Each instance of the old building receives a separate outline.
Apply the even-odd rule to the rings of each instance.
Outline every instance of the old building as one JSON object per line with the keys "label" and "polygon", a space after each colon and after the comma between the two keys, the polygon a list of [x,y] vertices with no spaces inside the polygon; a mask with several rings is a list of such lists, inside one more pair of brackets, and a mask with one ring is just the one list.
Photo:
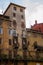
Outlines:
{"label": "old building", "polygon": [[43,33],[35,31],[35,30],[30,29],[26,29],[25,20],[25,7],[12,3],[11,2],[5,11],[3,15],[0,15],[0,65],[43,65],[43,52],[42,54],[43,48]]}
{"label": "old building", "polygon": [[[27,41],[29,44],[28,48],[29,52],[29,57],[33,60],[31,60],[29,65],[43,65],[43,33],[42,33],[39,31],[38,31],[31,29],[28,28],[26,29],[27,33]],[[33,61],[33,62],[32,63],[32,61]]]}

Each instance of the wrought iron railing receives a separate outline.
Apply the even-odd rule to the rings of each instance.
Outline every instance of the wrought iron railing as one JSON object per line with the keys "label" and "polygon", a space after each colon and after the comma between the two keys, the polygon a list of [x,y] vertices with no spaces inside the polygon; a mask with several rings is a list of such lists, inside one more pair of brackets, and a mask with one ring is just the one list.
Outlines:
{"label": "wrought iron railing", "polygon": [[[17,55],[16,57],[12,57],[13,55],[9,57],[9,54],[4,54],[0,53],[0,59],[9,59],[19,60],[23,60],[36,61],[43,61],[43,51],[38,52],[40,51],[28,51],[27,49],[26,53],[27,52],[26,56],[27,55],[24,59],[23,54],[21,57],[21,54]],[[24,50],[22,49],[18,51],[21,52],[23,53]],[[13,52],[15,50],[12,49],[11,51]],[[3,51],[5,49],[2,49],[2,53]],[[10,51],[8,49],[5,51]],[[11,57],[12,58],[10,58],[10,57]]]}

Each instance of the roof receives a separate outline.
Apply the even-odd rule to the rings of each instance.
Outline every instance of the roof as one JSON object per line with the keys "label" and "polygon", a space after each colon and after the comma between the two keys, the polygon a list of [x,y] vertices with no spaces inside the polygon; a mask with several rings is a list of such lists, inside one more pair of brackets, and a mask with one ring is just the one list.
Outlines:
{"label": "roof", "polygon": [[18,5],[14,3],[10,3],[7,8],[3,14],[4,15],[7,11],[11,5],[13,5],[24,8],[25,10],[26,7],[19,5]]}
{"label": "roof", "polygon": [[41,31],[30,29],[31,28],[26,28],[26,31],[29,32],[30,32],[43,35],[43,33],[39,32]]}
{"label": "roof", "polygon": [[42,34],[43,32],[43,23],[41,23],[37,24],[39,23],[35,24],[32,26],[33,31],[34,30],[36,30],[41,32]]}

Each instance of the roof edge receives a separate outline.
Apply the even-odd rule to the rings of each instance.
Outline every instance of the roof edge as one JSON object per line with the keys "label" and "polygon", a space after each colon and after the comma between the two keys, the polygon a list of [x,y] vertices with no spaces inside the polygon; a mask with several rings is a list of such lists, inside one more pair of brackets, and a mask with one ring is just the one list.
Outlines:
{"label": "roof edge", "polygon": [[5,15],[5,13],[6,13],[10,6],[11,5],[15,5],[19,7],[21,7],[25,9],[26,7],[19,5],[18,5],[14,3],[10,3],[4,12],[3,15]]}

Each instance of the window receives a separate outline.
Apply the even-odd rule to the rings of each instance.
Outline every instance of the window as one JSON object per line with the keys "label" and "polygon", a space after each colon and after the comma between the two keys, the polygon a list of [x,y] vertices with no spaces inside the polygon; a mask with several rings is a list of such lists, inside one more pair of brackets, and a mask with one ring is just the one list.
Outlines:
{"label": "window", "polygon": [[10,38],[9,40],[9,44],[10,46],[12,42]]}
{"label": "window", "polygon": [[14,7],[14,10],[16,10],[16,7]]}
{"label": "window", "polygon": [[13,43],[16,48],[18,44],[17,42],[19,41],[16,39],[17,38],[13,39]]}
{"label": "window", "polygon": [[13,16],[16,17],[16,13],[13,13]]}
{"label": "window", "polygon": [[14,29],[13,31],[13,35],[16,35],[16,30]]}
{"label": "window", "polygon": [[18,56],[17,55],[17,50],[15,50],[14,53],[14,57]]}
{"label": "window", "polygon": [[0,45],[2,42],[2,38],[0,38]]}
{"label": "window", "polygon": [[9,35],[12,35],[12,31],[13,33],[12,29],[9,29]]}
{"label": "window", "polygon": [[23,12],[23,9],[20,9],[20,12]]}
{"label": "window", "polygon": [[24,19],[24,17],[25,16],[21,15],[21,18]]}
{"label": "window", "polygon": [[23,41],[23,45],[25,45],[26,44],[24,39]]}
{"label": "window", "polygon": [[13,51],[9,50],[9,58],[12,58],[12,52]]}
{"label": "window", "polygon": [[0,28],[0,34],[3,34],[3,30],[4,29]]}
{"label": "window", "polygon": [[14,41],[15,45],[17,42],[17,40],[15,38]]}
{"label": "window", "polygon": [[24,37],[22,40],[22,44],[25,45],[26,45],[26,39]]}
{"label": "window", "polygon": [[15,19],[13,22],[13,25],[16,29],[17,24]]}
{"label": "window", "polygon": [[2,20],[0,20],[0,25],[2,25]]}
{"label": "window", "polygon": [[25,28],[25,23],[23,22],[21,22],[21,27],[24,28]]}

